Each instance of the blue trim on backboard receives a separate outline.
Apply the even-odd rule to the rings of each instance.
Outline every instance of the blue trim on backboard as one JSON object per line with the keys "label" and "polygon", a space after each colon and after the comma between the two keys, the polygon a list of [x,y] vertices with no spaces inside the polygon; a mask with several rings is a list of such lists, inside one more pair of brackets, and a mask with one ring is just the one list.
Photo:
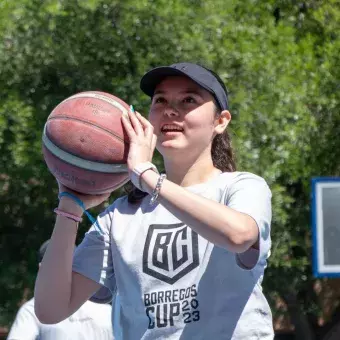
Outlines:
{"label": "blue trim on backboard", "polygon": [[312,268],[314,277],[340,277],[340,273],[334,273],[320,272],[318,262],[318,252],[319,246],[317,236],[317,219],[318,215],[317,208],[316,195],[317,185],[321,183],[340,182],[340,177],[315,177],[311,179],[312,189],[312,198],[311,196],[312,204],[311,208],[312,230],[313,258]]}

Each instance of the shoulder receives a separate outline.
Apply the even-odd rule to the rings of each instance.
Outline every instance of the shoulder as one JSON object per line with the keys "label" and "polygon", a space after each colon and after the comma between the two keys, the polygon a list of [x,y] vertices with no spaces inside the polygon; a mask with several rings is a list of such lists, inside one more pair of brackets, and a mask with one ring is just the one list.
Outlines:
{"label": "shoulder", "polygon": [[23,320],[25,319],[30,320],[34,319],[36,324],[40,323],[39,322],[35,314],[34,305],[34,298],[32,298],[32,299],[24,303],[20,308],[17,314],[17,318]]}
{"label": "shoulder", "polygon": [[33,313],[34,313],[34,298],[33,298],[29,300],[23,304],[20,308],[21,311],[27,311]]}
{"label": "shoulder", "polygon": [[123,209],[126,209],[129,205],[127,198],[127,196],[126,195],[113,200],[115,201],[105,208],[105,210],[100,213],[99,217],[102,219],[108,219],[112,218],[116,211],[119,211]]}
{"label": "shoulder", "polygon": [[230,182],[228,183],[233,183],[241,181],[257,181],[261,182],[266,183],[265,179],[262,177],[253,173],[249,172],[246,172],[237,171],[233,172],[225,172],[220,175],[223,180]]}
{"label": "shoulder", "polygon": [[241,201],[256,200],[262,198],[266,200],[270,200],[272,196],[271,191],[265,179],[255,174],[248,172],[232,172],[228,173],[224,173],[220,175],[219,186],[224,202],[229,202],[236,199],[241,202]]}
{"label": "shoulder", "polygon": [[103,211],[98,215],[98,220],[101,225],[106,226],[108,233],[113,224],[120,223],[125,223],[127,219],[132,218],[135,214],[140,206],[140,203],[136,204],[132,204],[128,202],[127,196],[123,196],[118,198]]}
{"label": "shoulder", "polygon": [[130,203],[127,195],[125,195],[118,198],[107,208],[107,212],[111,213],[112,214],[118,213],[119,214],[129,214],[127,215],[133,214],[148,200],[148,196],[146,196],[136,203]]}
{"label": "shoulder", "polygon": [[268,185],[266,181],[263,177],[257,175],[250,172],[241,172],[238,171],[234,172],[226,172],[220,175],[221,179],[221,181],[224,185],[226,189],[230,188],[235,186],[240,188],[245,187],[243,188],[254,186],[258,187],[262,187],[270,190]]}

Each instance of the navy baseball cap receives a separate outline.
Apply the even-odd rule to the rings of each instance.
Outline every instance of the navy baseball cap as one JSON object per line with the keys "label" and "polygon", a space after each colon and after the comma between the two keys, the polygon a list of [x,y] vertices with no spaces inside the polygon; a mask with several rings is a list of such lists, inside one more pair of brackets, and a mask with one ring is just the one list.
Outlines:
{"label": "navy baseball cap", "polygon": [[186,76],[212,94],[222,110],[228,110],[228,95],[226,89],[222,86],[214,73],[199,65],[186,62],[169,65],[171,66],[163,66],[152,69],[143,76],[140,83],[141,90],[146,94],[151,97],[153,96],[156,86],[165,78],[169,76]]}

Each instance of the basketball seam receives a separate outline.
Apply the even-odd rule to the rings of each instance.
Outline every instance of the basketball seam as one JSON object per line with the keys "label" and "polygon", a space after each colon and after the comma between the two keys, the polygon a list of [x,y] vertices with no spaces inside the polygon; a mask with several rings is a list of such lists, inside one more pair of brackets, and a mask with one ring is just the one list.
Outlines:
{"label": "basketball seam", "polygon": [[58,115],[58,117],[50,117],[47,122],[52,120],[56,120],[60,118],[67,120],[71,120],[81,122],[87,125],[90,125],[95,127],[98,129],[102,130],[115,137],[125,144],[128,145],[129,143],[127,142],[118,135],[107,129],[102,127],[91,121],[84,119],[80,119],[72,117],[70,117],[62,115]]}
{"label": "basketball seam", "polygon": [[[126,165],[125,163],[108,164],[89,160],[83,159],[64,150],[63,150],[53,143],[46,134],[46,125],[45,125],[42,138],[44,147],[52,153],[56,157],[60,159],[64,159],[62,155],[66,155],[67,157],[71,157],[71,161],[69,158],[67,161],[68,162],[76,167],[97,172],[108,173],[118,173],[127,172]],[[100,166],[109,167],[111,171],[94,169],[89,167],[88,164],[91,164],[96,167]],[[118,166],[121,167],[120,171],[113,171],[111,170]]]}

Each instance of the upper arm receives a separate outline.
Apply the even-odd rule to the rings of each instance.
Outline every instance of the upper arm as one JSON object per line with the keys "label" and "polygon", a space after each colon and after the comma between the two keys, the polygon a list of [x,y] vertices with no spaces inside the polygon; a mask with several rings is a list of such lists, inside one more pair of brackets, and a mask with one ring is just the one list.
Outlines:
{"label": "upper arm", "polygon": [[[70,299],[67,308],[60,312],[46,318],[46,314],[42,316],[38,314],[39,309],[37,304],[35,304],[35,312],[39,317],[43,324],[56,324],[66,319],[76,312],[88,299],[100,289],[101,285],[98,283],[76,272],[72,272],[71,283],[71,290]],[[35,337],[31,338],[35,340]]]}
{"label": "upper arm", "polygon": [[[104,232],[100,233],[93,227],[88,231],[80,245],[76,248],[73,260],[73,275],[74,281],[72,284],[72,296],[70,304],[72,304],[72,309],[79,307],[79,303],[83,302],[91,297],[98,292],[94,298],[97,302],[105,303],[111,301],[113,295],[116,289],[116,283],[113,265],[111,245],[111,222],[110,211],[107,211],[98,217],[98,221]],[[85,285],[79,293],[77,287]]]}
{"label": "upper arm", "polygon": [[93,295],[100,289],[101,285],[98,283],[78,273],[73,271],[72,274],[72,283],[71,298],[69,306],[69,316],[71,315],[77,310]]}

